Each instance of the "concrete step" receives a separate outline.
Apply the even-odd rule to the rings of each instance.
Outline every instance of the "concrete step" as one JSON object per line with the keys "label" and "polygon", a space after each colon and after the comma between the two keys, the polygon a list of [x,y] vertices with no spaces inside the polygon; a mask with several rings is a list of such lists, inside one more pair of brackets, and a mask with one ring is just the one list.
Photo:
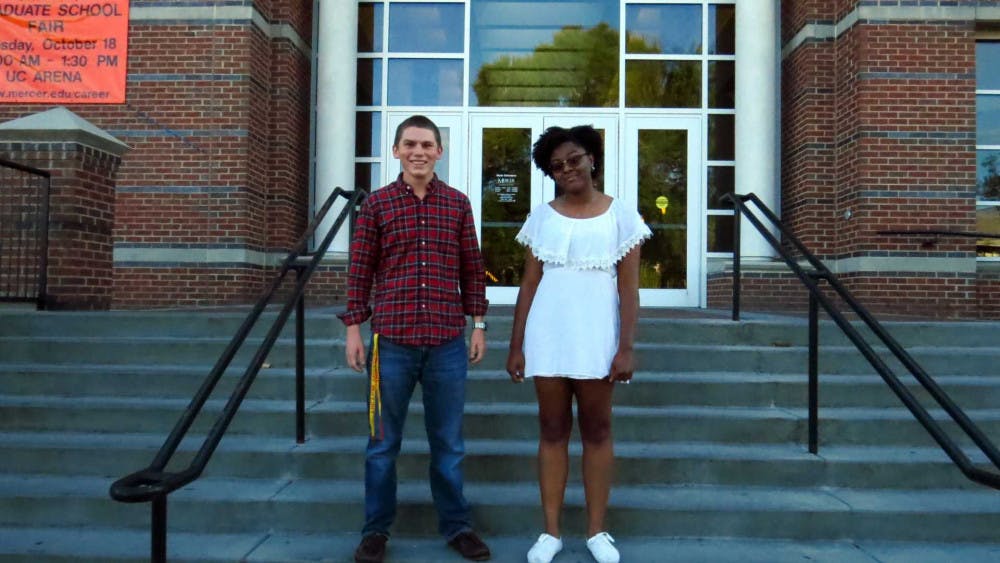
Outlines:
{"label": "concrete step", "polygon": [[[213,365],[228,345],[229,338],[124,337],[10,336],[0,338],[0,357],[6,362],[18,364],[147,364]],[[676,344],[642,341],[635,346],[638,369],[652,372],[675,371],[735,371],[759,373],[801,373],[807,370],[808,348],[799,346],[784,346]],[[977,347],[973,348],[928,346],[910,348],[909,352],[929,374],[982,375],[1000,375],[1000,348]],[[876,372],[853,346],[824,346],[819,353],[819,371],[828,374],[863,374]],[[306,365],[310,367],[335,368],[344,366],[342,339],[311,339],[306,342]],[[266,361],[273,367],[294,367],[295,347],[293,338],[277,341]],[[502,370],[505,366],[508,346],[506,341],[491,340],[481,367],[488,370]],[[250,340],[234,361],[234,365],[246,365],[259,346],[260,340]],[[900,375],[906,373],[885,349],[878,349],[886,364]]]}
{"label": "concrete step", "polygon": [[[198,365],[64,364],[15,364],[0,362],[0,394],[69,397],[106,396],[190,399],[208,375],[211,367]],[[632,385],[615,389],[615,404],[625,406],[660,406],[683,405],[764,407],[769,406],[801,407],[807,404],[808,377],[803,373],[705,372],[656,372],[638,371]],[[820,374],[820,397],[822,406],[897,407],[902,404],[878,375]],[[1000,404],[1000,376],[984,375],[937,375],[934,380],[962,409],[991,408]],[[345,400],[363,398],[367,390],[367,377],[346,368],[317,368],[306,369],[306,396],[310,399],[327,398]],[[468,402],[535,402],[532,384],[516,385],[511,383],[505,371],[476,368],[469,372]],[[294,398],[294,369],[270,367],[261,370],[249,394],[249,398],[289,400]],[[227,396],[243,373],[243,369],[231,368],[220,381],[216,396]],[[925,390],[908,375],[900,379],[925,406],[933,404]]]}
{"label": "concrete step", "polygon": [[[1000,507],[994,490],[862,490],[833,488],[811,489],[685,485],[654,487],[616,487],[612,492],[607,527],[637,536],[728,537],[769,539],[828,540],[846,538],[888,541],[944,541],[995,542],[1000,519]],[[355,480],[235,479],[204,478],[171,495],[169,509],[171,530],[188,532],[235,533],[274,531],[296,533],[350,532],[356,530],[363,511],[363,491]],[[0,474],[0,526],[148,528],[149,505],[112,503],[107,496],[108,479],[77,476],[63,477]],[[468,483],[465,492],[471,503],[477,528],[487,535],[532,537],[540,524],[537,487],[532,484]],[[401,482],[398,489],[399,515],[394,530],[401,535],[436,536],[436,518],[426,482]],[[575,483],[568,485],[564,512],[565,534],[581,536],[584,519],[583,487]]]}
{"label": "concrete step", "polygon": [[[647,537],[617,534],[615,539],[623,561],[645,563],[662,562],[665,553],[673,563],[799,563],[803,561],[818,563],[941,563],[945,561],[989,562],[1000,560],[1000,543],[948,543],[839,540],[801,542],[782,540],[721,538]],[[204,534],[172,531],[168,535],[168,557],[171,562],[242,561],[261,563],[295,563],[319,561],[349,562],[359,536],[351,533],[288,534],[283,533]],[[149,562],[149,532],[108,528],[51,528],[9,527],[0,529],[0,559],[6,563],[61,563],[84,559],[94,562],[139,563]],[[393,535],[388,545],[388,561],[401,563],[458,563],[464,560],[437,538]],[[520,536],[490,536],[485,538],[497,563],[520,562],[536,536]],[[583,538],[566,536],[563,549],[554,563],[592,563]]]}
{"label": "concrete step", "polygon": [[[805,443],[808,412],[803,408],[761,407],[715,407],[680,405],[665,407],[615,406],[614,411],[614,433],[620,441],[713,441],[727,443]],[[190,401],[181,399],[145,399],[114,397],[78,397],[0,396],[0,431],[111,432],[168,433]],[[820,442],[831,445],[933,445],[931,438],[906,409],[827,407],[820,410]],[[467,439],[537,439],[537,407],[526,400],[518,403],[467,404],[464,425]],[[307,432],[312,438],[362,436],[367,432],[367,404],[360,400],[348,402],[319,400],[310,402],[307,408]],[[290,401],[247,399],[234,419],[228,433],[264,436],[285,436],[293,429],[294,404]],[[1000,436],[1000,409],[967,409],[966,414],[989,436]],[[203,433],[213,424],[225,401],[211,399],[191,430]],[[404,436],[423,439],[423,406],[416,402],[412,405]],[[929,411],[954,438],[959,445],[968,445],[940,410]]]}
{"label": "concrete step", "polygon": [[[250,308],[235,308],[226,310],[59,312],[0,309],[0,337],[29,335],[110,337],[137,336],[168,336],[186,338],[215,337],[231,337],[247,316]],[[807,321],[800,317],[747,313],[737,323],[731,320],[729,311],[700,309],[686,310],[690,318],[677,318],[674,310],[644,309],[640,314],[638,334],[641,340],[685,344],[721,343],[770,346],[805,346],[808,341]],[[993,347],[1000,338],[1000,323],[985,321],[888,321],[881,324],[893,337],[905,346],[937,345],[963,347]],[[343,324],[335,317],[341,307],[307,308],[305,328],[308,338],[343,338]],[[489,315],[490,337],[506,341],[509,337],[513,313],[511,307],[492,307]],[[819,336],[824,344],[847,345],[848,341],[832,321],[821,317]],[[262,336],[276,317],[277,308],[270,308],[260,319],[252,334]],[[853,322],[854,326],[868,339],[874,338],[862,322]],[[294,313],[289,319],[284,334],[293,336]]]}
{"label": "concrete step", "polygon": [[[616,460],[615,479],[618,484],[662,486],[686,484],[783,487],[925,488],[982,489],[980,485],[966,479],[938,447],[828,446],[812,456],[803,444],[724,444],[708,442],[616,442],[615,446]],[[102,476],[125,474],[146,467],[166,438],[155,434],[84,434],[73,432],[0,432],[0,473],[58,475],[70,470],[79,475]],[[204,472],[206,477],[335,479],[363,479],[365,437],[315,438],[297,445],[292,437],[226,436]],[[466,442],[465,476],[471,482],[533,482],[537,476],[537,440],[478,440]],[[398,467],[400,479],[418,481],[426,476],[429,456],[426,440],[405,440]],[[174,469],[188,464],[205,437],[192,435],[179,449]],[[581,449],[577,440],[571,444],[571,479],[579,479]],[[965,452],[976,463],[989,467],[984,455],[972,450]]]}

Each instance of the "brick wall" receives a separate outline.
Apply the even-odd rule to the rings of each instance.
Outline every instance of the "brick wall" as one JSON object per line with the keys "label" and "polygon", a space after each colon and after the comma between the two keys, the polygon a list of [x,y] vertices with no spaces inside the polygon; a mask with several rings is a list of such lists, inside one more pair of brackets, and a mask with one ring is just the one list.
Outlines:
{"label": "brick wall", "polygon": [[45,305],[48,309],[95,310],[108,309],[112,301],[112,239],[115,175],[120,161],[117,155],[74,142],[5,143],[0,152],[2,158],[51,172],[48,223],[48,277]]}
{"label": "brick wall", "polygon": [[[191,21],[136,17],[137,11],[189,2],[133,3],[129,35],[129,72],[125,105],[72,105],[69,109],[131,146],[123,158],[115,191],[113,308],[196,306],[254,301],[275,271],[272,265],[304,231],[308,206],[309,55],[285,33],[272,34],[248,17],[244,20]],[[270,28],[281,27],[292,30],[307,46],[312,34],[311,3],[274,0],[254,3],[254,9]],[[38,105],[0,105],[0,122],[48,109]]]}
{"label": "brick wall", "polygon": [[[976,276],[975,246],[971,238],[896,236],[879,233],[906,229],[975,231],[975,21],[933,21],[905,18],[871,21],[861,17],[845,30],[843,19],[860,6],[915,8],[913,1],[782,1],[782,37],[787,47],[783,62],[782,107],[782,217],[809,248],[826,261],[855,296],[878,312],[939,317],[972,317],[991,314],[982,305],[990,277]],[[753,300],[766,304],[774,289],[757,280],[744,285]],[[920,6],[955,6],[957,2],[920,2]],[[781,287],[785,278],[761,272]],[[806,24],[818,24],[820,32],[803,32]],[[714,298],[722,301],[725,292],[709,289]],[[709,280],[710,287],[724,283],[721,278]],[[771,306],[788,304],[779,297]]]}

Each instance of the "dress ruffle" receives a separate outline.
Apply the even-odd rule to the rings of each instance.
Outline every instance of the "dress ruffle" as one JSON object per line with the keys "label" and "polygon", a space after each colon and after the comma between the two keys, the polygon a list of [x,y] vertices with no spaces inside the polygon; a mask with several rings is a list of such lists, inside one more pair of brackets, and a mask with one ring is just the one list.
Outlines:
{"label": "dress ruffle", "polygon": [[543,263],[584,270],[589,269],[609,270],[634,248],[653,235],[636,211],[627,209],[615,198],[606,212],[593,218],[577,219],[564,216],[557,212],[547,203],[537,206],[532,212],[516,237],[516,241],[530,248],[535,256]]}

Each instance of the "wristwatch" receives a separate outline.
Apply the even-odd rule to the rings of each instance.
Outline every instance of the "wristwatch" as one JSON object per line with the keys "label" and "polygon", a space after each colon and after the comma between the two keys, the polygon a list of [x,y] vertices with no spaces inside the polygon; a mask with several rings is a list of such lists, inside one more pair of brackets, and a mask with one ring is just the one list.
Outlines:
{"label": "wristwatch", "polygon": [[473,328],[476,329],[480,329],[484,331],[488,330],[488,324],[484,321],[475,321],[477,322],[473,322]]}

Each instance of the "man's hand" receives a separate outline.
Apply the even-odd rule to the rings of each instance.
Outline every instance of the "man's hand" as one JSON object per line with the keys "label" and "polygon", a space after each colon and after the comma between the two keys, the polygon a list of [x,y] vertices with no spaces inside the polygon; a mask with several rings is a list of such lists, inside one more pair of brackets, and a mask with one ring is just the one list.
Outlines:
{"label": "man's hand", "polygon": [[366,357],[365,348],[362,339],[359,325],[349,325],[346,330],[347,332],[345,350],[346,361],[348,366],[358,372],[364,372],[366,367]]}
{"label": "man's hand", "polygon": [[485,331],[481,329],[473,329],[471,334],[469,350],[469,359],[472,364],[477,364],[485,357],[486,349]]}

